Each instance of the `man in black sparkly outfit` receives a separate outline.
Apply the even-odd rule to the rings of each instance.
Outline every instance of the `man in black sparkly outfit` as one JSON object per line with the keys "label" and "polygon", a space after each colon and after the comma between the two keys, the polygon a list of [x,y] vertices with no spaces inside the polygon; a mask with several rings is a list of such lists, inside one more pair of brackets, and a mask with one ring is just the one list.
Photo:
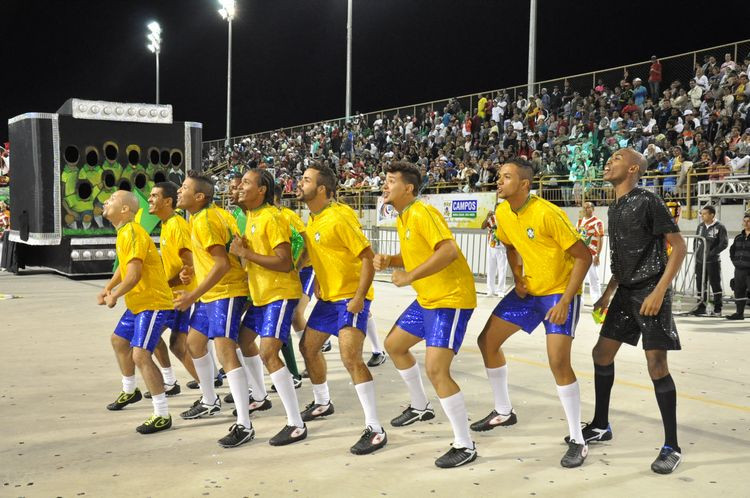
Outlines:
{"label": "man in black sparkly outfit", "polygon": [[[608,419],[610,394],[614,381],[614,359],[623,342],[635,346],[642,337],[650,377],[653,382],[665,432],[665,442],[651,468],[655,473],[670,474],[681,461],[681,450],[677,442],[676,425],[676,389],[668,369],[667,350],[680,350],[680,342],[672,315],[672,298],[670,286],[686,254],[686,244],[664,201],[652,193],[636,186],[640,177],[646,170],[647,162],[641,154],[629,147],[617,151],[606,163],[603,180],[609,181],[615,188],[616,201],[609,207],[608,219],[612,267],[612,277],[603,295],[594,305],[594,310],[608,310],[598,341],[593,350],[596,402],[594,419],[582,429],[587,442],[604,441],[613,438]],[[671,244],[672,252],[667,256],[666,243]]]}

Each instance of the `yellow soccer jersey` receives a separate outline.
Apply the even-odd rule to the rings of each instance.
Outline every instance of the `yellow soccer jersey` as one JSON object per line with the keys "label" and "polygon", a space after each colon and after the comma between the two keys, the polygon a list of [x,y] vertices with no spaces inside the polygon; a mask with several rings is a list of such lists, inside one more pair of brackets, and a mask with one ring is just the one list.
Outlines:
{"label": "yellow soccer jersey", "polygon": [[229,254],[229,247],[234,236],[239,236],[239,232],[234,218],[224,210],[213,205],[209,205],[191,217],[190,222],[196,284],[204,280],[214,265],[214,261],[208,250],[211,246],[221,245],[227,250],[230,268],[218,283],[208,291],[200,298],[200,302],[210,302],[215,300],[248,295],[247,275],[236,256]]}
{"label": "yellow soccer jersey", "polygon": [[[328,301],[337,301],[354,297],[359,284],[362,263],[358,256],[365,249],[371,245],[361,230],[352,220],[333,205],[329,205],[316,215],[311,213],[306,230],[308,245],[308,251],[320,288],[322,299]],[[367,293],[366,298],[372,300],[374,293],[372,285]]]}
{"label": "yellow soccer jersey", "polygon": [[146,310],[173,310],[172,293],[168,285],[162,262],[153,241],[143,227],[132,221],[117,229],[116,249],[121,277],[124,281],[126,276],[128,263],[135,258],[142,261],[142,269],[141,278],[135,287],[125,294],[124,298],[127,307],[132,313],[136,314]]}
{"label": "yellow soccer jersey", "polygon": [[[245,268],[249,276],[249,288],[254,306],[263,306],[274,301],[289,299],[300,299],[302,291],[301,284],[297,271],[281,272],[271,270],[250,261]],[[245,236],[252,250],[260,254],[270,256],[274,255],[274,248],[284,243],[290,244],[291,229],[289,225],[279,213],[277,207],[266,204],[256,209],[247,213],[248,217]]]}
{"label": "yellow soccer jersey", "polygon": [[[161,257],[166,275],[168,281],[178,275],[182,268],[183,264],[180,254],[183,250],[192,251],[191,234],[190,227],[187,221],[177,214],[175,214],[161,224],[160,243],[160,249]],[[171,288],[173,292],[180,291],[192,291],[196,286],[194,278],[189,285],[179,284]]]}
{"label": "yellow soccer jersey", "polygon": [[497,236],[500,241],[515,248],[521,256],[529,294],[539,296],[564,293],[571,275],[574,259],[565,251],[581,238],[565,213],[560,208],[549,202],[531,194],[527,201],[516,214],[512,211],[508,202],[501,203],[496,207]]}
{"label": "yellow soccer jersey", "polygon": [[[398,216],[397,225],[403,262],[406,270],[410,271],[425,262],[434,252],[436,244],[444,240],[455,240],[443,216],[433,207],[417,199]],[[422,307],[427,309],[450,308],[472,309],[476,307],[476,291],[473,275],[463,254],[459,248],[459,256],[445,268],[434,274],[413,282],[412,286],[417,292],[417,300]]]}

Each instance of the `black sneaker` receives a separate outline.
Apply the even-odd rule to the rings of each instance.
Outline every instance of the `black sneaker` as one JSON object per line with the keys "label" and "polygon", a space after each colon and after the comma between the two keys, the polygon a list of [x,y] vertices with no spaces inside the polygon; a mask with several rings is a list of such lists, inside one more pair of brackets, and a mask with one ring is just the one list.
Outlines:
{"label": "black sneaker", "polygon": [[[223,399],[224,403],[233,404],[234,402],[232,393],[230,391],[230,393],[226,395]],[[249,399],[252,399],[252,389],[249,389]]]}
{"label": "black sneaker", "polygon": [[325,353],[331,351],[332,347],[331,340],[329,339],[325,341],[321,348],[321,351]]}
{"label": "black sneaker", "polygon": [[386,362],[386,355],[383,353],[372,353],[372,357],[368,360],[367,365],[369,367],[376,367],[381,365]]}
{"label": "black sneaker", "polygon": [[651,466],[651,470],[656,473],[663,474],[668,474],[673,472],[681,462],[681,453],[668,446],[663,446],[661,449],[659,454]]}
{"label": "black sneaker", "polygon": [[688,313],[689,315],[700,316],[706,315],[706,307],[702,305],[699,305]]}
{"label": "black sneaker", "polygon": [[485,432],[500,426],[510,426],[517,423],[517,417],[513,409],[509,414],[500,414],[495,410],[493,410],[484,418],[470,425],[471,430],[478,432]]}
{"label": "black sneaker", "polygon": [[302,420],[305,422],[313,420],[322,417],[328,416],[333,414],[335,410],[333,405],[330,401],[327,405],[316,404],[315,402],[308,404],[305,409],[301,412]]}
{"label": "black sneaker", "polygon": [[[604,429],[595,427],[592,423],[587,423],[582,429],[583,438],[587,444],[591,442],[610,441],[613,436],[611,425],[609,425]],[[564,439],[566,443],[570,443],[570,436],[566,436]]]}
{"label": "black sneaker", "polygon": [[[164,393],[165,393],[167,397],[171,397],[180,394],[181,390],[179,385],[176,381],[175,384],[169,385],[164,385],[165,389]],[[147,400],[152,398],[150,391],[144,392],[144,396]]]}
{"label": "black sneaker", "polygon": [[[200,387],[198,382],[194,380],[190,380],[186,385],[189,389],[199,389]],[[223,381],[218,375],[214,382],[214,386],[215,388],[222,387],[223,385]]]}
{"label": "black sneaker", "polygon": [[221,368],[220,368],[218,373],[217,375],[217,379],[222,379],[226,378],[226,374],[223,367]]}
{"label": "black sneaker", "polygon": [[385,430],[379,433],[374,432],[370,426],[366,427],[356,444],[350,448],[351,453],[359,455],[370,454],[385,446],[387,442],[387,436]]}
{"label": "black sneaker", "polygon": [[142,395],[139,389],[135,387],[135,391],[133,393],[129,393],[121,392],[118,397],[114,402],[107,405],[106,409],[113,411],[117,411],[122,409],[126,406],[133,403],[140,401],[142,399]]}
{"label": "black sneaker", "polygon": [[136,428],[136,431],[141,434],[149,434],[169,429],[172,425],[172,420],[171,416],[164,417],[162,416],[158,416],[154,414],[142,424]]}
{"label": "black sneaker", "polygon": [[585,444],[579,444],[574,440],[568,441],[568,449],[560,462],[562,467],[569,468],[574,468],[582,465],[588,453],[588,446]]}
{"label": "black sneaker", "polygon": [[[294,389],[298,389],[301,387],[302,383],[302,377],[293,377],[293,383]],[[270,390],[275,393],[278,392],[277,389],[274,384],[272,384]]]}
{"label": "black sneaker", "polygon": [[255,436],[255,432],[253,427],[247,428],[239,424],[233,424],[229,430],[229,434],[218,440],[219,445],[225,448],[230,448],[239,446],[252,440]]}
{"label": "black sneaker", "polygon": [[273,446],[282,446],[294,443],[303,440],[307,437],[307,429],[305,425],[301,428],[287,425],[278,433],[269,440],[269,444]]}
{"label": "black sneaker", "polygon": [[446,453],[440,457],[435,461],[435,465],[440,468],[455,468],[473,462],[478,457],[475,444],[473,448],[467,448],[453,447]]}
{"label": "black sneaker", "polygon": [[744,320],[744,314],[736,313],[724,317],[728,320]]}
{"label": "black sneaker", "polygon": [[419,421],[425,421],[433,419],[435,417],[434,410],[430,408],[429,405],[423,410],[414,409],[410,404],[400,415],[392,419],[390,423],[395,427],[401,427],[410,425]]}
{"label": "black sneaker", "polygon": [[306,368],[301,374],[301,377],[304,378],[309,378],[309,374]]}
{"label": "black sneaker", "polygon": [[213,404],[208,404],[202,403],[202,397],[195,401],[190,409],[180,414],[183,419],[194,419],[206,416],[211,416],[220,411],[221,407],[221,400],[217,395],[216,400]]}

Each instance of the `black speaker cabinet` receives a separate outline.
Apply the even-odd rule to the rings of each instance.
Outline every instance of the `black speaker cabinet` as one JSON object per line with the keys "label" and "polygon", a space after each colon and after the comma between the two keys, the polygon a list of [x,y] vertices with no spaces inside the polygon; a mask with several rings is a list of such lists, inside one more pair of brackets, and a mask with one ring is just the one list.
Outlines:
{"label": "black speaker cabinet", "polygon": [[201,170],[202,124],[193,122],[173,122],[171,105],[136,104],[70,99],[55,113],[28,113],[9,119],[9,133],[13,151],[13,167],[10,174],[11,222],[10,240],[18,243],[19,260],[29,266],[46,266],[67,274],[105,273],[112,269],[115,230],[102,216],[102,205],[117,189],[138,190],[146,199],[154,183],[167,180],[181,184],[188,170]]}

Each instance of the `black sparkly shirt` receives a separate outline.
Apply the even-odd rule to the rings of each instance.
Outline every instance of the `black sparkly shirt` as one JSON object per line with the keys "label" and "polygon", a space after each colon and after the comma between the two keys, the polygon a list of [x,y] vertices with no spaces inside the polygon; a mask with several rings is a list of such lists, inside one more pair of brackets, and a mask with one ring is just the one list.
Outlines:
{"label": "black sparkly shirt", "polygon": [[666,243],[664,234],[680,231],[663,200],[656,195],[641,188],[635,188],[609,206],[608,214],[608,230],[610,239],[611,267],[612,273],[622,287],[641,287],[651,283],[656,283],[665,270],[667,261]]}

